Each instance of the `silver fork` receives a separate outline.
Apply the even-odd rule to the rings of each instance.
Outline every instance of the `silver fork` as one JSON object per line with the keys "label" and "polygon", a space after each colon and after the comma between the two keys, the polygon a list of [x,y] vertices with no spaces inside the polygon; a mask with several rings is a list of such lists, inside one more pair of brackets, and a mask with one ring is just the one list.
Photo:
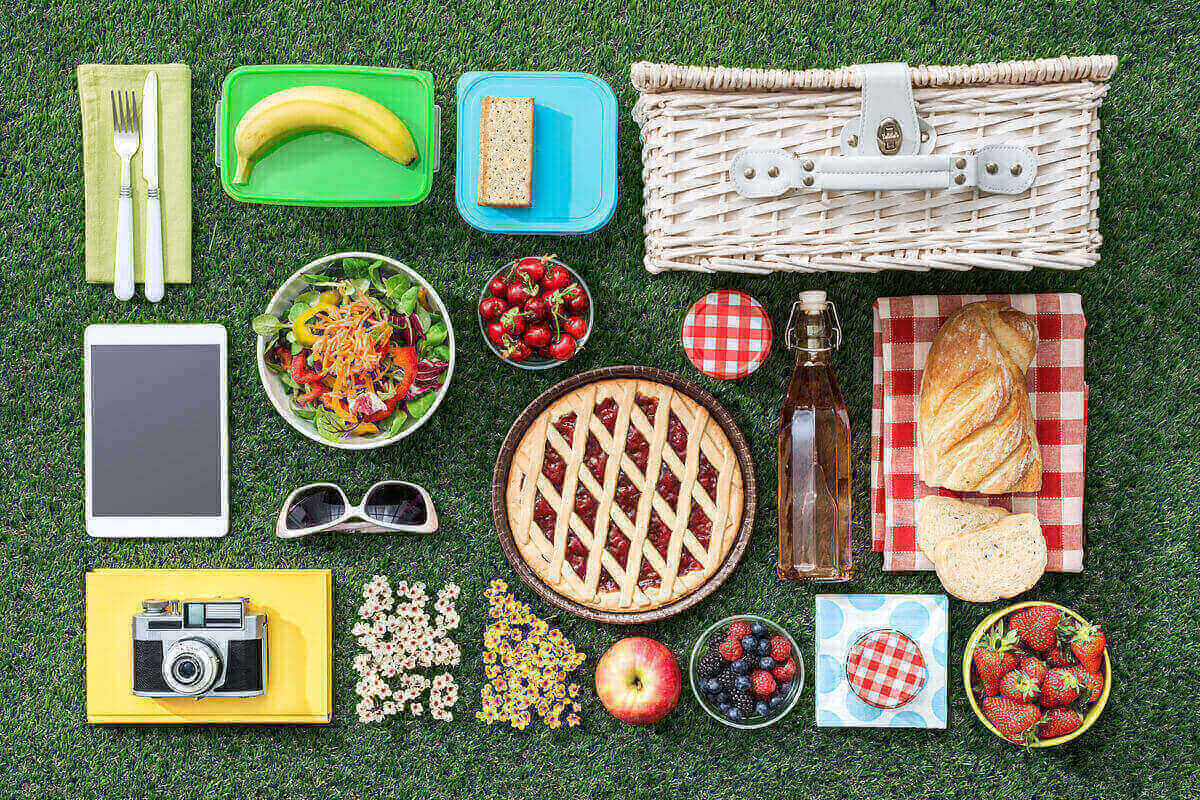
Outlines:
{"label": "silver fork", "polygon": [[133,91],[110,91],[113,115],[114,149],[122,161],[121,181],[118,202],[114,280],[114,295],[121,300],[130,300],[134,293],[133,228],[131,182],[131,160],[139,148],[139,125],[135,95]]}

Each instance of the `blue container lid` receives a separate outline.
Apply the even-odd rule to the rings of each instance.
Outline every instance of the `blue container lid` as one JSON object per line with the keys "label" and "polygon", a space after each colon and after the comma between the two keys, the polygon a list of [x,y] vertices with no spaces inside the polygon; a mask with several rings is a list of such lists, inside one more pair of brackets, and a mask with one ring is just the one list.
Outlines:
{"label": "blue container lid", "polygon": [[[610,220],[617,204],[617,101],[609,84],[591,74],[574,72],[498,72],[476,71],[463,74],[457,82],[457,114],[456,203],[461,216],[474,228],[487,232],[518,234],[585,234],[600,229]],[[484,96],[534,97],[533,206],[516,208],[477,205],[481,103]]]}

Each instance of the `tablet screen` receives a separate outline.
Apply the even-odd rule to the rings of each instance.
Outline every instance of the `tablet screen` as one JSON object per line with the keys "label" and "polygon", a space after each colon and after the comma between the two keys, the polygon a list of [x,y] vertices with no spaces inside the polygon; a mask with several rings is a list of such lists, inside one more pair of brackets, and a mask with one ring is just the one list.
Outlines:
{"label": "tablet screen", "polygon": [[140,344],[98,345],[90,346],[90,407],[92,516],[143,517],[216,517],[222,514],[221,350],[218,344]]}

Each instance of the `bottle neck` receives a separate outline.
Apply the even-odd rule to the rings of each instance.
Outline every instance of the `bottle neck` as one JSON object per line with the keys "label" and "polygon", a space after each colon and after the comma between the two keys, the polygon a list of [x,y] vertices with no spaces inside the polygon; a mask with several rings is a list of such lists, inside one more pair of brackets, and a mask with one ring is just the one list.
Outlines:
{"label": "bottle neck", "polygon": [[796,324],[796,358],[797,364],[808,363],[819,363],[826,364],[830,363],[832,350],[832,342],[825,315],[821,313],[815,313],[804,311]]}

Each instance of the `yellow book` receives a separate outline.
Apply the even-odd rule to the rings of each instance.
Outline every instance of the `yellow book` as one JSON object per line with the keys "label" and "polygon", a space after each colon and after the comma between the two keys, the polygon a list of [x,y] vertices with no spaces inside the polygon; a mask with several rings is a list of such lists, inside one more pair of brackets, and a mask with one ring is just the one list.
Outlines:
{"label": "yellow book", "polygon": [[[331,648],[332,644],[331,577],[330,570],[274,569],[157,570],[103,569],[89,572],[85,575],[86,629],[85,663],[87,721],[93,723],[328,723],[332,717]],[[257,697],[159,698],[136,696],[132,693],[132,617],[142,611],[142,601],[154,598],[181,600],[248,596],[248,613],[267,614],[267,689]]]}

